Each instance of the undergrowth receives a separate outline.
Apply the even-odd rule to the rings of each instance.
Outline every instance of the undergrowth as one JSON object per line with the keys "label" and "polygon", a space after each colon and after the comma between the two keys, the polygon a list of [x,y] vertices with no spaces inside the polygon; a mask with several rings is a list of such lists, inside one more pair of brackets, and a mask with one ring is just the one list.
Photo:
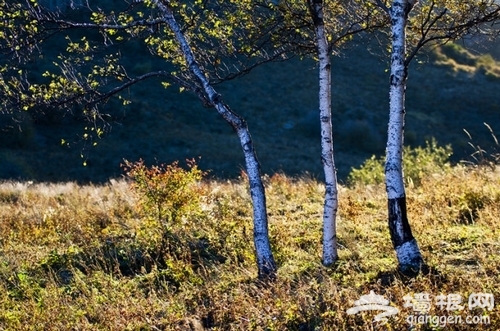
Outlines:
{"label": "undergrowth", "polygon": [[[247,180],[244,176],[234,181],[214,181],[201,179],[195,169],[180,170],[176,164],[156,173],[165,180],[175,180],[165,174],[178,171],[189,184],[191,200],[182,198],[191,207],[172,219],[172,208],[177,208],[170,199],[163,201],[162,214],[148,213],[142,189],[136,182],[121,180],[98,186],[80,186],[72,183],[56,184],[5,182],[0,185],[0,330],[362,330],[409,330],[407,317],[414,313],[410,307],[405,307],[404,296],[427,292],[432,298],[440,294],[461,294],[466,307],[468,296],[474,292],[490,293],[499,298],[500,243],[497,223],[500,212],[500,172],[490,167],[446,166],[446,171],[424,171],[407,191],[409,220],[430,271],[411,280],[399,274],[387,227],[385,187],[381,184],[341,186],[338,227],[339,261],[332,269],[321,266],[321,219],[324,185],[309,176],[291,177],[281,174],[265,177],[272,247],[279,267],[277,281],[263,285],[258,281],[252,241],[252,212]],[[350,315],[346,312],[362,296],[371,291],[383,296],[400,312],[384,322],[374,322],[375,311]],[[428,314],[448,316],[486,315],[490,317],[490,325],[447,324],[446,330],[464,330],[480,327],[495,329],[500,328],[500,314],[496,307],[491,311],[484,309],[447,311],[433,305]],[[440,330],[444,328],[427,323],[414,325],[411,330]],[[430,147],[444,158],[447,150],[436,148],[431,144],[414,154],[423,156]],[[169,219],[168,231],[163,231],[161,223]]]}
{"label": "undergrowth", "polygon": [[[420,185],[423,179],[433,174],[445,172],[450,169],[449,159],[452,154],[452,149],[450,145],[443,147],[438,145],[435,139],[427,141],[425,147],[417,147],[413,148],[408,146],[404,146],[403,157],[403,167],[404,177],[408,184],[415,185]],[[374,184],[380,184],[384,182],[384,170],[385,158],[373,156],[368,159],[358,168],[352,169],[347,181],[350,185],[359,184],[367,185]]]}

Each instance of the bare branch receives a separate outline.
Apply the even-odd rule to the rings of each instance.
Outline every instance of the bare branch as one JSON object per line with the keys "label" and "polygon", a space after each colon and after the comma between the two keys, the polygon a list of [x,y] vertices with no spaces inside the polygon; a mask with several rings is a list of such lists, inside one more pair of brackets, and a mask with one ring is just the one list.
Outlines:
{"label": "bare branch", "polygon": [[405,62],[405,66],[408,66],[409,64],[416,55],[424,45],[432,41],[439,39],[444,39],[448,36],[439,36],[428,38],[427,37],[433,26],[447,13],[447,9],[445,8],[437,15],[431,21],[431,14],[434,8],[434,1],[433,1],[421,30],[421,37],[417,44],[413,49],[411,53],[406,57]]}
{"label": "bare branch", "polygon": [[145,20],[140,20],[132,22],[128,24],[123,25],[119,24],[103,24],[89,23],[73,22],[65,20],[55,19],[42,19],[41,22],[54,23],[58,25],[57,28],[74,28],[99,29],[126,30],[134,27],[143,26],[147,27],[156,25],[163,22],[163,19]]}
{"label": "bare branch", "polygon": [[[500,19],[500,6],[496,6],[493,10],[486,14],[477,15],[462,23],[449,27],[436,27],[439,22],[448,12],[446,8],[445,8],[431,20],[429,19],[425,19],[428,23],[426,27],[421,29],[422,33],[420,38],[417,44],[405,60],[405,66],[409,65],[411,61],[422,47],[432,42],[440,40],[444,42],[458,38],[468,32],[473,28],[478,26],[483,23],[496,22]],[[432,31],[435,35],[428,37]]]}
{"label": "bare branch", "polygon": [[376,5],[382,9],[388,14],[390,15],[390,10],[388,6],[383,2],[381,1],[383,0],[375,0]]}

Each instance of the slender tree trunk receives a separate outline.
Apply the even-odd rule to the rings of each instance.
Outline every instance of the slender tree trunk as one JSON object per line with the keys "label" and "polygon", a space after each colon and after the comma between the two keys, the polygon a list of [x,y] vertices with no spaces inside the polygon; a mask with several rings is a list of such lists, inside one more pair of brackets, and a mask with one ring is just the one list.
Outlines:
{"label": "slender tree trunk", "polygon": [[400,270],[405,273],[418,273],[423,263],[422,257],[417,242],[412,234],[407,215],[405,189],[404,185],[402,163],[405,104],[405,94],[407,74],[407,65],[405,61],[406,38],[405,31],[408,15],[415,1],[399,0],[394,0],[389,11],[391,18],[392,46],[390,84],[390,115],[389,119],[385,169],[386,187],[388,198],[388,217],[391,239],[396,252]]}
{"label": "slender tree trunk", "polygon": [[338,208],[338,195],[336,169],[334,159],[333,141],[331,111],[331,64],[330,49],[326,34],[323,16],[323,0],[309,0],[315,27],[317,42],[319,62],[319,100],[321,131],[321,157],[325,178],[325,190],[323,220],[323,250],[322,263],[326,266],[330,266],[338,260],[336,233],[336,216]]}
{"label": "slender tree trunk", "polygon": [[275,278],[277,269],[275,261],[273,257],[269,240],[265,190],[261,179],[260,166],[254,149],[253,144],[246,122],[229,108],[222,100],[221,95],[216,92],[213,88],[197,63],[195,57],[170,8],[159,1],[153,1],[163,13],[165,21],[174,33],[176,39],[180,46],[190,70],[193,75],[197,78],[203,89],[209,102],[227,122],[231,125],[238,135],[245,157],[246,167],[249,179],[251,197],[253,202],[254,234],[254,241],[256,253],[259,279],[264,279]]}

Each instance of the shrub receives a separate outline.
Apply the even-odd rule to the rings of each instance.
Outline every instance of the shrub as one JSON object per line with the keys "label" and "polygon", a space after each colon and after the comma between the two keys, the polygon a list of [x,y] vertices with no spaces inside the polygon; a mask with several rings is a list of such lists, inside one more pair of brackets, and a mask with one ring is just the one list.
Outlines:
{"label": "shrub", "polygon": [[[439,173],[445,171],[451,167],[448,162],[453,150],[450,145],[443,147],[438,146],[436,140],[426,141],[426,146],[413,148],[409,147],[404,147],[403,158],[403,167],[405,180],[416,185],[420,185],[423,178],[434,173]],[[353,168],[348,178],[349,185],[362,184],[380,184],[384,182],[384,167],[385,161],[383,157],[372,156],[363,163],[359,169]]]}
{"label": "shrub", "polygon": [[199,210],[200,194],[200,189],[197,184],[202,178],[204,174],[197,166],[194,160],[187,160],[188,170],[179,167],[177,161],[169,165],[162,164],[154,166],[147,167],[142,159],[133,163],[125,160],[122,165],[127,177],[133,180],[132,189],[138,194],[140,203],[141,210],[145,212],[147,216],[155,218],[162,226],[165,232],[168,228],[169,224],[178,222],[180,218],[194,211]]}
{"label": "shrub", "polygon": [[384,160],[381,156],[377,158],[374,154],[369,159],[365,160],[359,169],[353,168],[352,169],[348,176],[348,183],[351,187],[356,184],[379,184],[384,182]]}

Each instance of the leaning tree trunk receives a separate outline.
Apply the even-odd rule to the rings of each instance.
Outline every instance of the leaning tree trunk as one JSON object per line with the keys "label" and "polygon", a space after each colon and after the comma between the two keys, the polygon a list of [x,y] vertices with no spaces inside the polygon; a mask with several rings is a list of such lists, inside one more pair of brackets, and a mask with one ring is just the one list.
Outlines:
{"label": "leaning tree trunk", "polygon": [[210,105],[214,107],[218,112],[235,130],[239,138],[244,153],[247,171],[249,179],[251,197],[253,202],[254,230],[254,243],[256,252],[258,271],[258,275],[260,279],[274,278],[276,276],[277,268],[275,261],[273,257],[269,240],[265,190],[261,179],[260,166],[254,149],[253,144],[246,122],[229,108],[222,100],[221,95],[216,92],[213,88],[197,63],[194,55],[187,41],[170,8],[159,1],[153,1],[163,13],[165,21],[174,33],[176,40],[179,44],[190,71],[198,80],[202,87]]}
{"label": "leaning tree trunk", "polygon": [[407,218],[406,201],[402,164],[405,105],[405,94],[407,74],[407,65],[405,61],[406,36],[405,31],[408,15],[415,1],[399,0],[394,0],[389,11],[391,18],[392,46],[390,84],[390,111],[385,169],[386,189],[388,197],[388,213],[389,229],[393,245],[396,252],[400,270],[405,273],[414,273],[419,271],[423,263],[419,247],[413,235]]}
{"label": "leaning tree trunk", "polygon": [[325,190],[323,220],[323,250],[322,263],[326,266],[332,265],[338,258],[337,252],[336,229],[336,218],[338,206],[338,195],[336,171],[334,159],[331,111],[331,65],[330,50],[326,35],[323,14],[323,0],[310,0],[310,6],[315,28],[319,61],[319,100],[321,132],[321,157],[325,178]]}

